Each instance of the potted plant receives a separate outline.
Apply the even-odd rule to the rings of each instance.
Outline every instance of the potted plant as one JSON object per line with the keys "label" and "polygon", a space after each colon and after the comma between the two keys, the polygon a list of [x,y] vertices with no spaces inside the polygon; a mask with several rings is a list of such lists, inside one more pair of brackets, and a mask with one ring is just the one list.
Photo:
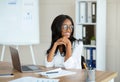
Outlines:
{"label": "potted plant", "polygon": [[95,36],[92,36],[91,39],[91,45],[96,45],[96,40]]}

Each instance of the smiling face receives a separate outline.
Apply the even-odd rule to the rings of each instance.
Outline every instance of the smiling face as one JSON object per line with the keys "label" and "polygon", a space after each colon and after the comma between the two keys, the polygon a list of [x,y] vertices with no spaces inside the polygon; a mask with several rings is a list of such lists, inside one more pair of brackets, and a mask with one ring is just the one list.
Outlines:
{"label": "smiling face", "polygon": [[73,26],[70,20],[68,19],[67,19],[63,22],[62,26],[62,30],[61,28],[62,34],[61,32],[63,38],[64,37],[70,38],[72,32]]}

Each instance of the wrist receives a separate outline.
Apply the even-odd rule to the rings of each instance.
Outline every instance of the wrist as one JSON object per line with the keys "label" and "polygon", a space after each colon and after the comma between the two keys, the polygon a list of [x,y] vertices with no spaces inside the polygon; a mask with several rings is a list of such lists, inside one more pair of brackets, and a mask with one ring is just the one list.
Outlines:
{"label": "wrist", "polygon": [[71,47],[71,42],[68,42],[66,45],[66,47]]}
{"label": "wrist", "polygon": [[53,46],[53,48],[56,48],[57,47],[57,43],[55,42]]}

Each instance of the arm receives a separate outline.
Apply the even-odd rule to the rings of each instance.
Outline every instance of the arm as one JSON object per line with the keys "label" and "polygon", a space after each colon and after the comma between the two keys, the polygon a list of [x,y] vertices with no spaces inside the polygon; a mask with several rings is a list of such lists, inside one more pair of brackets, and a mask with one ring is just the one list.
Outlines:
{"label": "arm", "polygon": [[82,69],[81,64],[81,57],[83,49],[83,43],[81,42],[77,43],[79,42],[75,42],[75,46],[73,46],[73,49],[72,56],[66,61],[64,63],[65,68],[71,68]]}
{"label": "arm", "polygon": [[70,43],[69,39],[66,38],[65,41],[66,39],[66,50],[65,61],[71,57],[72,50],[70,49],[72,49],[71,46],[71,41]]}
{"label": "arm", "polygon": [[48,54],[47,59],[48,62],[51,62],[53,59],[54,55],[57,45],[56,43],[55,43],[52,48]]}
{"label": "arm", "polygon": [[45,57],[45,66],[48,67],[53,67],[54,65],[54,61],[53,61],[55,53],[56,47],[57,47],[56,43],[55,43],[50,51]]}
{"label": "arm", "polygon": [[56,49],[58,45],[65,44],[62,42],[62,38],[61,38],[57,40],[54,44],[52,48],[45,58],[45,66],[48,67],[53,67],[55,62],[54,61],[54,57]]}
{"label": "arm", "polygon": [[[68,43],[66,39],[62,38],[61,38],[57,40],[54,44],[52,48],[48,54],[47,56],[47,60],[48,62],[52,62],[52,61],[54,57],[55,52],[58,45],[60,45],[65,44],[63,45],[67,46],[67,52],[68,50],[67,54],[70,54],[71,52],[71,45],[68,45]],[[69,58],[69,55],[68,55],[64,58],[67,59]],[[69,44],[71,44],[70,41]]]}

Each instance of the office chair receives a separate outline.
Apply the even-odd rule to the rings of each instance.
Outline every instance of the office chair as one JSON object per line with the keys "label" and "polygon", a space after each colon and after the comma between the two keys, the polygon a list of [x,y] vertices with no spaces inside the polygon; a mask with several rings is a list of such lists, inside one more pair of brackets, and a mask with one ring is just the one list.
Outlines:
{"label": "office chair", "polygon": [[84,56],[81,56],[81,63],[82,69],[86,69],[85,68],[83,64],[84,63],[86,63]]}

